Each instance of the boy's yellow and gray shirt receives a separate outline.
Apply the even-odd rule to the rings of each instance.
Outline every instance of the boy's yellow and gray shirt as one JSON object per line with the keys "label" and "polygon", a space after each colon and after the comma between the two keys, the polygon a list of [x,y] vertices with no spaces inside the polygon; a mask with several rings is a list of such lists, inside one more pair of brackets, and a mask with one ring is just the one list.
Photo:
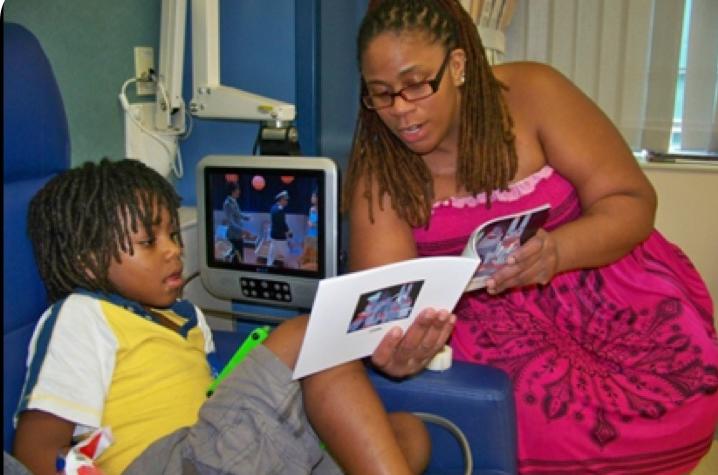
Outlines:
{"label": "boy's yellow and gray shirt", "polygon": [[36,328],[30,344],[26,380],[18,410],[36,409],[51,413],[76,424],[76,435],[101,427],[110,427],[114,441],[97,462],[108,473],[119,473],[150,444],[161,437],[196,421],[199,409],[206,398],[205,392],[213,377],[206,356],[214,351],[211,332],[200,310],[188,301],[179,301],[169,309],[157,311],[178,325],[179,331],[174,331],[154,321],[153,316],[136,303],[118,296],[81,291],[74,293],[46,310]]}

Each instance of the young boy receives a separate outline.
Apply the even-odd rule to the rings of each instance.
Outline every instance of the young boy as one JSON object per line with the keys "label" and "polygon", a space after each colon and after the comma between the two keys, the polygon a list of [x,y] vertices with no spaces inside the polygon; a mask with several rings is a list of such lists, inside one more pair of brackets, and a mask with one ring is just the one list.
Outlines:
{"label": "young boy", "polygon": [[[399,474],[422,471],[428,460],[429,440],[423,424],[411,414],[386,414],[359,361],[343,365],[295,382],[290,375],[305,331],[305,316],[280,324],[220,386],[209,400],[204,396],[212,378],[206,356],[214,350],[210,331],[199,308],[180,298],[183,282],[178,211],[179,198],[166,179],[136,160],[103,161],[99,164],[89,163],[55,177],[34,197],[30,205],[28,226],[38,266],[53,304],[40,319],[31,342],[27,377],[19,407],[14,452],[16,457],[36,474],[55,474],[56,456],[67,451],[73,440],[99,427],[110,427],[115,441],[96,462],[106,474],[196,473],[279,474],[340,471],[334,461],[346,472]],[[320,449],[321,438],[334,459]]]}

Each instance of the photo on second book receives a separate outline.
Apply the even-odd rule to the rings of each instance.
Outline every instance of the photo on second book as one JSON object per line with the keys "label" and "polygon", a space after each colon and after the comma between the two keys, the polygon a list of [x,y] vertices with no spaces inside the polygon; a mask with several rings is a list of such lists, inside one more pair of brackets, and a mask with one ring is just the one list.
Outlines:
{"label": "photo on second book", "polygon": [[483,288],[490,277],[508,262],[508,257],[512,254],[529,239],[535,235],[538,229],[542,227],[547,220],[550,208],[547,203],[538,207],[515,214],[500,217],[482,224],[473,232],[466,245],[463,255],[479,258],[480,264],[470,283],[467,287],[467,291]]}

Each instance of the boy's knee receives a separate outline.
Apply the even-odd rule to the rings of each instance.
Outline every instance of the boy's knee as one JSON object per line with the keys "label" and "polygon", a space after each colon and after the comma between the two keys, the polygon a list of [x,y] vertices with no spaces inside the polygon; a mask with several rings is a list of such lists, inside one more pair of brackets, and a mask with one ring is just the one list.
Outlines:
{"label": "boy's knee", "polygon": [[303,340],[308,320],[308,315],[302,315],[288,320],[282,323],[272,330],[270,334],[263,344],[271,351],[289,368],[293,370]]}

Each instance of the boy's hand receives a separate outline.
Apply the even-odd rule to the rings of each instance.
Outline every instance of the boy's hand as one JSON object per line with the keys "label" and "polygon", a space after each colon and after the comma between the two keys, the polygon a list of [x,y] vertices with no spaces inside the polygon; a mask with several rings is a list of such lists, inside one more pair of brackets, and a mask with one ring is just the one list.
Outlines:
{"label": "boy's hand", "polygon": [[400,378],[415,374],[424,369],[433,356],[441,350],[451,334],[457,317],[445,310],[424,309],[403,336],[401,329],[397,327],[391,329],[383,339],[372,355],[371,360],[374,366],[387,375]]}
{"label": "boy's hand", "polygon": [[555,274],[558,266],[558,255],[556,243],[551,234],[540,228],[535,235],[508,257],[507,264],[497,271],[486,283],[487,292],[491,294],[497,294],[507,289],[534,284],[547,284]]}

